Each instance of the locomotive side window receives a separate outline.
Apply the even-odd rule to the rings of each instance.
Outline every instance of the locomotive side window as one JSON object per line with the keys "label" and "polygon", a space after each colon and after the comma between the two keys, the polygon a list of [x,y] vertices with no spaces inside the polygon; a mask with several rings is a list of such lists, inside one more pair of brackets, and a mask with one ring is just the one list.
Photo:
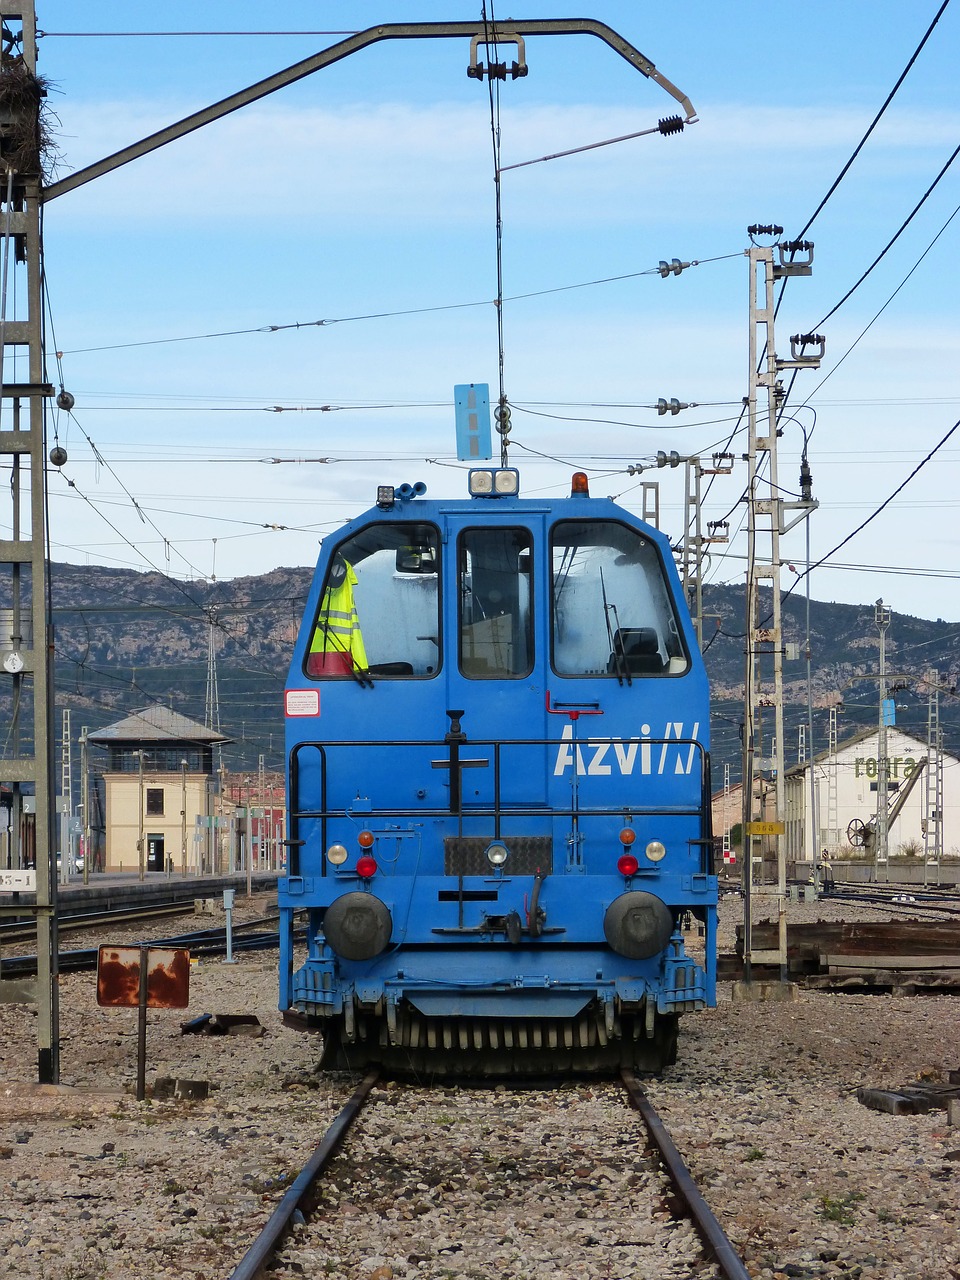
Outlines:
{"label": "locomotive side window", "polygon": [[671,593],[657,549],[638,529],[613,521],[558,521],[552,532],[553,668],[558,674],[569,676],[609,676],[623,679],[679,674],[689,668]]}
{"label": "locomotive side window", "polygon": [[533,664],[532,571],[532,536],[523,528],[484,528],[463,531],[459,541],[458,575],[459,595],[459,652],[460,668],[464,675],[473,678],[520,678],[530,673]]}
{"label": "locomotive side window", "polygon": [[440,666],[439,533],[433,525],[404,523],[370,525],[337,546],[328,568],[304,670],[309,677],[350,679],[362,672],[373,678],[425,678],[436,674]]}

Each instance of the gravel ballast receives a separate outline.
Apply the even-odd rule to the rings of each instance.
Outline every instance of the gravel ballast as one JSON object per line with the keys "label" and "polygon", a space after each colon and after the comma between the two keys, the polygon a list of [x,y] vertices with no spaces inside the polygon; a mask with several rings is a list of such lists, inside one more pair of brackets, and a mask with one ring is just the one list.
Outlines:
{"label": "gravel ballast", "polygon": [[[353,1088],[353,1076],[316,1076],[317,1042],[282,1028],[276,1008],[275,954],[265,953],[229,966],[214,960],[192,967],[190,1010],[150,1013],[147,1037],[147,1087],[161,1076],[215,1084],[206,1101],[135,1101],[136,1012],[97,1007],[94,974],[69,974],[61,979],[61,1086],[36,1086],[36,1014],[26,1007],[0,1004],[0,1275],[33,1280],[99,1280],[183,1276],[211,1280],[228,1275]],[[724,983],[719,1008],[682,1019],[678,1064],[645,1085],[709,1203],[755,1276],[960,1280],[960,1128],[948,1126],[944,1110],[901,1117],[868,1110],[857,1101],[857,1087],[893,1087],[960,1068],[960,998],[801,993],[793,1003],[734,1003]],[[641,1261],[602,1259],[602,1244],[614,1202],[591,1201],[594,1271],[583,1270],[584,1222],[575,1186],[582,1177],[601,1188],[608,1169],[621,1213],[623,1166],[639,1154],[624,1147],[624,1096],[611,1086],[570,1086],[539,1103],[543,1130],[579,1147],[568,1196],[561,1194],[565,1173],[550,1185],[551,1245],[544,1256],[526,1257],[508,1242],[486,1274],[513,1277],[582,1275],[645,1278]],[[383,1189],[382,1235],[350,1246],[353,1215],[337,1212],[343,1189],[327,1207],[316,1274],[362,1280],[476,1276],[476,1259],[453,1247],[442,1255],[406,1247],[396,1229],[405,1207],[398,1187],[395,1219]],[[488,1209],[453,1178],[450,1188],[425,1198],[449,1235],[488,1232]],[[392,1085],[376,1108],[376,1133],[391,1130],[391,1161],[415,1170],[426,1128],[389,1101]],[[180,1022],[203,1013],[255,1013],[266,1030],[260,1037],[181,1035]],[[466,1151],[481,1140],[470,1124],[491,1129],[488,1097],[453,1090],[444,1109]],[[791,905],[789,919],[838,919],[849,907],[828,902]],[[743,904],[728,898],[721,905],[726,950]],[[638,1224],[649,1217],[642,1178],[634,1183]],[[503,1136],[490,1148],[499,1161],[510,1157]],[[362,1134],[356,1150],[372,1159]]]}

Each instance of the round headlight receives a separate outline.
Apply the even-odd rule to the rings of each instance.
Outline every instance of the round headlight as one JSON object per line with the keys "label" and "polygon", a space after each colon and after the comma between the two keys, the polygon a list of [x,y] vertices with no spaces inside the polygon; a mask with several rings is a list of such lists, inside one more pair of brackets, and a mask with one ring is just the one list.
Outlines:
{"label": "round headlight", "polygon": [[340,866],[348,859],[348,850],[341,844],[336,843],[330,846],[326,853],[327,860],[334,866]]}
{"label": "round headlight", "polygon": [[666,849],[663,843],[657,840],[653,840],[646,845],[645,852],[646,857],[651,861],[656,863],[662,860],[666,855]]}
{"label": "round headlight", "polygon": [[506,846],[499,842],[493,842],[486,850],[486,856],[491,865],[495,867],[502,867],[508,858],[508,850]]}

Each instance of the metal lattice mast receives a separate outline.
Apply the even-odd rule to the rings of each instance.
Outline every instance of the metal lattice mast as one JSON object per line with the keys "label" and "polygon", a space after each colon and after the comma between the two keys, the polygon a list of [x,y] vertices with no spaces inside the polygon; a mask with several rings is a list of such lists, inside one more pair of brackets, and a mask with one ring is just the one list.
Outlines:
{"label": "metal lattice mast", "polygon": [[938,670],[932,669],[926,673],[928,691],[927,760],[924,782],[923,830],[924,846],[924,884],[928,883],[928,868],[936,865],[938,885],[940,882],[940,870],[943,853],[943,830],[942,819],[943,797],[943,770],[942,731],[939,718],[939,696],[940,678]]}
{"label": "metal lattice mast", "polygon": [[879,707],[878,730],[875,867],[879,879],[879,868],[886,867],[888,860],[888,818],[889,802],[887,736],[888,715],[886,682],[885,643],[886,632],[891,620],[891,611],[883,605],[883,600],[878,598],[875,609],[875,623],[879,631]]}
{"label": "metal lattice mast", "polygon": [[[749,967],[751,940],[750,895],[753,876],[753,822],[766,824],[767,814],[755,811],[757,782],[762,796],[773,782],[775,810],[773,828],[766,836],[776,845],[777,894],[783,901],[786,893],[783,690],[783,642],[780,581],[780,537],[817,504],[809,496],[791,504],[782,499],[778,476],[778,415],[785,398],[780,373],[785,369],[817,368],[823,353],[823,340],[818,334],[791,337],[791,359],[777,358],[774,333],[776,280],[791,276],[809,275],[812,271],[813,244],[807,241],[761,245],[756,238],[781,236],[781,226],[749,226],[749,395],[747,399],[748,434],[745,696],[743,767],[743,823],[744,839],[745,935]],[[773,736],[769,758],[763,755],[762,709],[772,710]],[[780,958],[781,976],[786,974],[786,937],[781,913]],[[804,513],[787,525],[784,515],[789,508]],[[813,345],[816,355],[803,355],[803,348]],[[767,587],[766,600],[761,595],[761,587]]]}
{"label": "metal lattice mast", "polygon": [[722,840],[722,854],[724,866],[731,864],[734,860],[732,853],[731,840],[730,805],[730,766],[728,762],[724,767],[723,796],[723,810],[724,816]]}
{"label": "metal lattice mast", "polygon": [[798,751],[797,758],[798,764],[802,764],[806,762],[807,756],[807,726],[803,724],[798,725]]}
{"label": "metal lattice mast", "polygon": [[61,758],[60,817],[60,848],[61,862],[60,881],[64,884],[68,882],[70,869],[71,839],[70,827],[73,814],[72,789],[72,763],[71,718],[70,710],[65,708],[62,712]]}
{"label": "metal lattice mast", "polygon": [[[826,840],[831,854],[835,855],[839,848],[838,773],[838,714],[836,706],[832,706],[829,711],[828,770]],[[817,832],[813,838],[818,839]]]}
{"label": "metal lattice mast", "polygon": [[33,0],[0,0],[0,76],[8,87],[0,112],[0,249],[2,253],[2,297],[0,301],[0,452],[11,477],[2,487],[10,505],[0,524],[11,532],[0,540],[0,612],[6,623],[0,635],[0,678],[8,680],[14,714],[7,755],[0,761],[0,778],[12,791],[13,866],[24,867],[22,796],[33,793],[36,866],[37,979],[0,987],[0,995],[37,1005],[38,1078],[42,1084],[59,1081],[56,902],[57,889],[53,851],[53,687],[47,612],[48,569],[45,524],[44,397],[54,393],[43,377],[40,208],[42,173],[40,114],[44,90],[36,75],[36,18]]}
{"label": "metal lattice mast", "polygon": [[702,649],[703,636],[702,631],[702,556],[703,540],[701,522],[701,472],[699,456],[686,458],[685,468],[684,534],[682,547],[681,576],[687,596],[687,600],[694,624],[698,645]]}
{"label": "metal lattice mast", "polygon": [[[205,726],[219,734],[221,732],[220,723],[216,652],[217,648],[217,617],[211,614],[208,627],[208,644],[205,712]],[[218,772],[222,772],[222,746],[217,744]]]}

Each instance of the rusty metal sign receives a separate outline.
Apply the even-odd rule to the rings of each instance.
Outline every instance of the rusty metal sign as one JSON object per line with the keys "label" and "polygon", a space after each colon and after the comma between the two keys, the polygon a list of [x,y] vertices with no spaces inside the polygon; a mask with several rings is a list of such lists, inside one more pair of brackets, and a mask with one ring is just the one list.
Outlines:
{"label": "rusty metal sign", "polygon": [[146,988],[146,1007],[153,1009],[187,1008],[189,1001],[189,978],[190,962],[189,951],[185,949],[146,948],[102,945],[98,951],[97,982],[97,1004],[108,1007],[139,1007],[141,998],[141,957],[146,956],[147,979]]}

